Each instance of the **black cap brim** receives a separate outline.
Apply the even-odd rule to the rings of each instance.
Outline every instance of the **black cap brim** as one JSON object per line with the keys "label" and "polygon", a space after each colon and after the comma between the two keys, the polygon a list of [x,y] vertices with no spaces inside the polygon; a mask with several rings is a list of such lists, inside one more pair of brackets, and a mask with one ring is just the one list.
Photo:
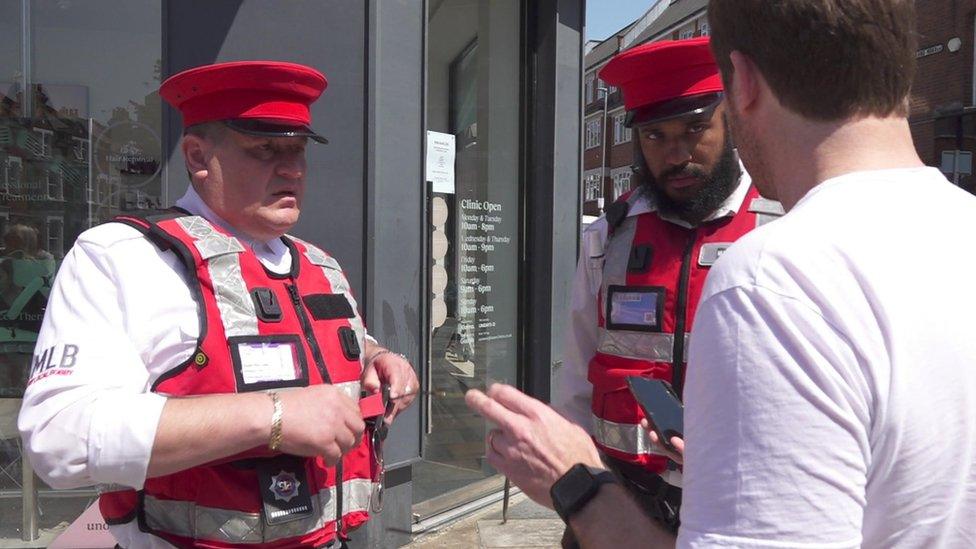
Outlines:
{"label": "black cap brim", "polygon": [[307,126],[290,124],[274,121],[258,119],[232,119],[223,121],[225,125],[238,132],[246,134],[264,137],[305,137],[323,144],[328,144],[328,140],[315,132]]}
{"label": "black cap brim", "polygon": [[626,127],[632,127],[690,116],[701,116],[710,117],[724,98],[724,93],[710,93],[689,97],[683,97],[654,104],[627,112],[624,122]]}

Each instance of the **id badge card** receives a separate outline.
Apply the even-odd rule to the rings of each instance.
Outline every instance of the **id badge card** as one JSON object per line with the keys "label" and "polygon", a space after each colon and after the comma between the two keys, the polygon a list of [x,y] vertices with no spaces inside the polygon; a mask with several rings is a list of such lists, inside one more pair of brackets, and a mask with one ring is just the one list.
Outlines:
{"label": "id badge card", "polygon": [[264,518],[266,523],[271,526],[311,517],[315,509],[312,503],[305,465],[306,460],[295,456],[287,455],[269,459],[260,460],[256,467],[260,492],[262,497]]}
{"label": "id badge card", "polygon": [[607,328],[611,330],[623,330],[649,332],[660,332],[662,328],[662,323],[665,288],[661,287],[639,286],[610,286],[608,289],[606,319]]}
{"label": "id badge card", "polygon": [[297,335],[276,335],[274,336],[253,336],[233,337],[228,339],[235,371],[239,392],[243,392],[278,388],[308,386],[308,373],[301,341]]}

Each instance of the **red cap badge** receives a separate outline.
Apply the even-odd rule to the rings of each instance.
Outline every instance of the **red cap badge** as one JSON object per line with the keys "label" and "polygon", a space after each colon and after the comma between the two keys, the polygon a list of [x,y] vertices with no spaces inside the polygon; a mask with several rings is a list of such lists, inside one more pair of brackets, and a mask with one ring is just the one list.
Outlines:
{"label": "red cap badge", "polygon": [[598,74],[602,80],[621,89],[625,107],[628,112],[628,124],[640,124],[680,116],[709,107],[713,108],[720,102],[723,84],[711,50],[708,36],[691,39],[654,42],[623,51],[608,62]]}

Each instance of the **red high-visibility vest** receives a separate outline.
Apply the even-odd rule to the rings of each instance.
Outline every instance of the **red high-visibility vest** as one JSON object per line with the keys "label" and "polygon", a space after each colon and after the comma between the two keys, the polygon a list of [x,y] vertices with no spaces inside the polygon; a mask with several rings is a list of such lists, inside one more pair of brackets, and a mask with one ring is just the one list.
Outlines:
{"label": "red high-visibility vest", "polygon": [[[671,382],[680,395],[687,355],[689,333],[709,268],[721,253],[740,237],[761,224],[783,214],[779,203],[761,198],[753,186],[736,214],[688,228],[664,220],[654,211],[622,218],[616,227],[611,226],[605,249],[598,309],[599,336],[596,355],[589,361],[588,378],[593,387],[592,404],[594,438],[599,448],[610,457],[642,466],[655,473],[663,473],[667,459],[654,451],[640,421],[645,416],[627,387],[626,377],[637,375]],[[625,211],[639,196],[629,193],[619,200]]]}
{"label": "red high-visibility vest", "polygon": [[[268,272],[251,249],[200,216],[172,212],[145,217],[121,216],[115,220],[137,228],[162,249],[174,251],[197,282],[193,292],[200,307],[200,336],[192,358],[157,379],[150,390],[173,397],[266,390],[330,383],[355,400],[359,400],[365,330],[347,281],[337,262],[319,248],[295,238],[283,237],[292,257],[292,271],[285,276]],[[137,520],[140,528],[179,547],[318,547],[368,520],[368,505],[377,471],[368,435],[360,445],[343,457],[339,465],[327,468],[322,458],[284,458],[296,468],[280,478],[283,489],[295,489],[295,479],[303,479],[312,504],[290,520],[270,520],[264,507],[258,471],[279,456],[263,446],[241,454],[165,476],[147,479],[142,490],[120,489],[101,493],[99,507],[109,525]],[[248,367],[265,352],[277,353],[290,375],[263,378],[261,367]]]}

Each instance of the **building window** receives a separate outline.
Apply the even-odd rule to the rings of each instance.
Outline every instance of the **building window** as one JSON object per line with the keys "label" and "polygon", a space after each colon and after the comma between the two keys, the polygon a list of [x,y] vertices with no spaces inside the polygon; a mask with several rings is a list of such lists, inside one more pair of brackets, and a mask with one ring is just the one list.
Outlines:
{"label": "building window", "polygon": [[584,201],[597,201],[602,195],[601,182],[601,178],[599,174],[586,175],[584,189]]}
{"label": "building window", "polygon": [[63,257],[63,219],[59,217],[49,217],[47,220],[47,250],[57,258]]}
{"label": "building window", "polygon": [[38,156],[44,158],[51,158],[52,156],[53,131],[37,127],[33,128],[36,139],[36,145],[31,150]]}
{"label": "building window", "polygon": [[4,163],[3,191],[12,195],[19,195],[21,186],[22,162],[20,158],[15,156],[8,156]]}
{"label": "building window", "polygon": [[626,113],[622,113],[614,116],[614,145],[617,145],[631,141],[631,129],[625,126]]}
{"label": "building window", "polygon": [[618,198],[631,189],[631,182],[632,170],[629,168],[625,168],[612,175],[613,187],[613,199],[615,202]]}
{"label": "building window", "polygon": [[82,162],[87,160],[88,156],[89,141],[86,138],[72,137],[73,143],[72,152],[75,159]]}
{"label": "building window", "polygon": [[64,200],[64,172],[60,167],[53,170],[46,170],[45,173],[47,192],[48,198],[52,200]]}
{"label": "building window", "polygon": [[601,146],[601,135],[600,118],[587,121],[586,126],[586,149],[590,149]]}
{"label": "building window", "polygon": [[679,39],[688,39],[694,37],[695,32],[694,29],[687,29],[679,32]]}
{"label": "building window", "polygon": [[699,36],[710,36],[710,26],[707,21],[703,21],[699,23]]}
{"label": "building window", "polygon": [[594,86],[595,78],[593,72],[586,75],[584,84],[585,98],[584,104],[587,105],[593,102],[594,98]]}

